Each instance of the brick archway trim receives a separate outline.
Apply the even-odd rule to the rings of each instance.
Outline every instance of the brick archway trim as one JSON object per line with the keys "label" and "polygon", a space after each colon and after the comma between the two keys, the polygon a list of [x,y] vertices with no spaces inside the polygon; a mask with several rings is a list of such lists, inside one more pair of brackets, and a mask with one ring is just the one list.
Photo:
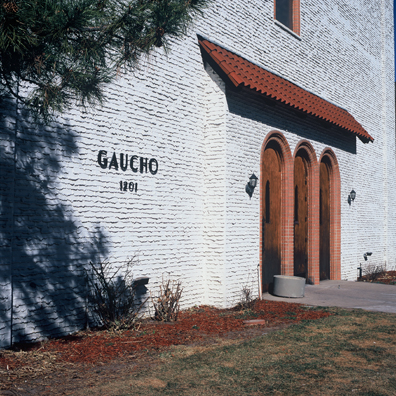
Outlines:
{"label": "brick archway trim", "polygon": [[341,280],[341,180],[338,162],[334,152],[331,148],[325,148],[320,156],[319,165],[324,158],[329,159],[330,165],[329,173],[330,179],[330,253],[330,280]]}
{"label": "brick archway trim", "polygon": [[[264,152],[269,145],[276,144],[281,166],[281,274],[285,275],[289,275],[293,273],[293,245],[294,241],[293,224],[293,160],[288,142],[283,134],[279,131],[274,130],[268,133],[262,145],[260,163],[260,175],[263,168],[263,156]],[[262,245],[263,241],[262,228],[261,224],[263,216],[263,204],[265,197],[264,186],[260,183],[260,279],[262,279],[262,269],[263,259],[262,251],[263,247]],[[260,289],[262,286],[261,281],[260,282]]]}
{"label": "brick archway trim", "polygon": [[[307,160],[308,168],[308,249],[308,272],[307,281],[311,284],[319,284],[320,277],[319,264],[319,246],[320,229],[319,220],[319,190],[320,186],[319,171],[319,165],[315,151],[311,143],[306,140],[301,140],[297,145],[294,151],[293,160],[293,164],[297,155],[303,151]],[[292,173],[294,182],[294,165]],[[293,241],[293,250],[294,248],[294,239]]]}

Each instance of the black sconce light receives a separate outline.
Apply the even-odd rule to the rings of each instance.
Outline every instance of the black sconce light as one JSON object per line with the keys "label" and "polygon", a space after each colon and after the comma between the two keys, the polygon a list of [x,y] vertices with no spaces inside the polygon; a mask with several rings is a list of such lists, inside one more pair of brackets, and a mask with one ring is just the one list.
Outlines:
{"label": "black sconce light", "polygon": [[255,187],[256,187],[258,178],[256,177],[254,173],[250,176],[249,181],[246,185],[245,190],[249,196],[251,198],[253,194]]}
{"label": "black sconce light", "polygon": [[367,261],[367,257],[372,255],[372,252],[367,252],[365,253],[364,254],[364,260]]}
{"label": "black sconce light", "polygon": [[353,190],[352,189],[348,197],[348,204],[351,205],[351,203],[355,200],[356,196],[356,192]]}

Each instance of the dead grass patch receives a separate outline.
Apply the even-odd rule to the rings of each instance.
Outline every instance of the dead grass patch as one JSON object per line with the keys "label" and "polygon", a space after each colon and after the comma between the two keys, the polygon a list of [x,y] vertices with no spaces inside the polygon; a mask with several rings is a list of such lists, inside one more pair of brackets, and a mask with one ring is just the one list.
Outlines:
{"label": "dead grass patch", "polygon": [[224,367],[233,368],[235,367],[235,363],[233,362],[223,362],[222,364]]}
{"label": "dead grass patch", "polygon": [[380,366],[377,364],[367,364],[367,360],[362,357],[358,356],[354,353],[349,351],[342,351],[339,356],[333,357],[332,360],[336,366],[342,368],[342,367],[347,368],[353,369],[356,367],[361,367],[366,366],[366,368],[370,368],[371,370],[375,370],[379,369]]}
{"label": "dead grass patch", "polygon": [[140,380],[136,380],[135,383],[136,386],[146,388],[162,389],[166,387],[167,386],[167,382],[164,381],[157,378],[145,378],[144,381]]}
{"label": "dead grass patch", "polygon": [[[156,370],[156,376],[162,379],[172,377],[172,384],[163,389],[170,395],[249,395],[253,394],[284,395],[316,395],[320,394],[333,395],[394,395],[394,377],[396,348],[393,342],[396,338],[396,334],[387,333],[388,325],[396,326],[396,315],[356,311],[327,318],[321,321],[295,325],[283,331],[238,344],[217,347],[215,351],[205,351],[173,362]],[[359,340],[355,339],[357,330],[361,332]],[[151,389],[153,395],[160,394]]]}
{"label": "dead grass patch", "polygon": [[[357,395],[362,396],[375,395],[394,396],[396,363],[396,315],[334,308],[328,310],[332,315],[320,320],[299,322],[275,332],[250,339],[238,337],[232,339],[213,337],[210,342],[206,339],[205,343],[173,346],[160,352],[159,359],[152,364],[113,379],[106,377],[110,385],[74,388],[70,394],[74,396],[91,395],[119,396],[124,395],[212,395],[316,395]],[[246,329],[247,334],[252,334],[253,329]]]}

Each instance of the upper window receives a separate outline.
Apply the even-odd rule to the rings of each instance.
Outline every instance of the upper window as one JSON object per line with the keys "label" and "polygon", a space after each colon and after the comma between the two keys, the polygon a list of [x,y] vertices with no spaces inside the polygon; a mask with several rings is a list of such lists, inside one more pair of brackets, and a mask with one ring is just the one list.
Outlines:
{"label": "upper window", "polygon": [[274,15],[276,20],[277,20],[294,32],[299,35],[300,33],[300,0],[274,0]]}

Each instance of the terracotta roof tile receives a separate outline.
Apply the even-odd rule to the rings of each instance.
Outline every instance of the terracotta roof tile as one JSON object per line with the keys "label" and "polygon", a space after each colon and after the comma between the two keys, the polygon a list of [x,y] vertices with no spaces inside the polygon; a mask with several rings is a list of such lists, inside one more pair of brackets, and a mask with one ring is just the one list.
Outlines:
{"label": "terracotta roof tile", "polygon": [[307,91],[291,82],[268,71],[221,47],[205,39],[198,39],[202,49],[206,52],[228,77],[235,87],[239,87],[244,86],[292,107],[293,108],[314,116],[357,135],[362,141],[366,143],[374,140],[364,128],[355,119],[349,112]]}

